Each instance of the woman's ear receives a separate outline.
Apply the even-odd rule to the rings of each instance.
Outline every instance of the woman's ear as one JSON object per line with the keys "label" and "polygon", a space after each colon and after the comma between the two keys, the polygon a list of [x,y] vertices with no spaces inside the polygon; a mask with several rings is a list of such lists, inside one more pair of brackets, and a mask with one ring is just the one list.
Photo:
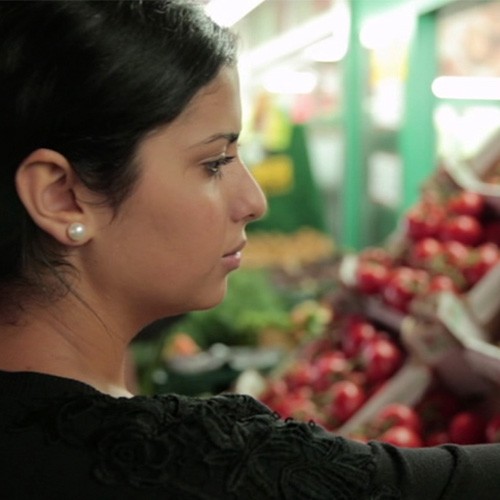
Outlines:
{"label": "woman's ear", "polygon": [[[90,240],[92,235],[92,221],[91,212],[88,205],[82,202],[81,194],[85,189],[67,159],[58,152],[48,149],[37,149],[30,154],[20,165],[16,173],[15,181],[19,198],[35,223],[42,229],[64,245],[80,245]],[[76,239],[70,228],[75,227],[75,223],[82,225]]]}

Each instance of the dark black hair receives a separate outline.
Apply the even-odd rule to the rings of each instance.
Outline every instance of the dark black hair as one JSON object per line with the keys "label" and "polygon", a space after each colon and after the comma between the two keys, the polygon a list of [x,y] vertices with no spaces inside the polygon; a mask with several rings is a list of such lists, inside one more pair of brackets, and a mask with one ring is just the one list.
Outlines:
{"label": "dark black hair", "polygon": [[111,206],[117,208],[133,187],[137,174],[133,159],[139,142],[147,132],[176,118],[196,93],[216,76],[222,66],[235,64],[236,45],[234,35],[212,22],[204,13],[199,3],[184,0],[62,1],[39,0],[35,1],[0,1],[0,284],[23,280],[33,286],[36,282],[33,277],[40,269],[55,268],[64,261],[59,247],[31,221],[17,197],[13,180],[19,163],[38,147],[53,149],[65,156],[81,179],[89,188],[106,196]]}

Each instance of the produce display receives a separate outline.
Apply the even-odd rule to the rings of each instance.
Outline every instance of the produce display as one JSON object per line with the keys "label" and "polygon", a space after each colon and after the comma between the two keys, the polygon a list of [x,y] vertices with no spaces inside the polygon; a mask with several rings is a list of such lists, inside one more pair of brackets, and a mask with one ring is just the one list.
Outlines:
{"label": "produce display", "polygon": [[355,274],[351,279],[351,283],[361,294],[378,295],[389,306],[407,314],[414,298],[441,291],[465,293],[480,281],[482,277],[500,261],[500,218],[494,209],[488,206],[481,195],[459,189],[444,172],[439,172],[431,184],[426,187],[423,198],[406,213],[392,249],[366,249],[359,254]]}
{"label": "produce display", "polygon": [[351,437],[364,441],[374,439],[405,447],[433,446],[447,443],[466,444],[491,443],[500,442],[500,413],[488,407],[490,402],[487,397],[478,395],[465,398],[458,397],[437,379],[432,381],[422,397],[413,405],[395,401],[384,405],[360,426],[347,434]]}
{"label": "produce display", "polygon": [[354,415],[369,398],[383,387],[385,382],[401,368],[407,356],[404,349],[389,331],[380,328],[360,316],[352,314],[340,319],[334,319],[328,328],[328,333],[318,339],[305,344],[297,356],[283,371],[280,376],[270,380],[268,386],[260,396],[261,400],[286,419],[290,417],[303,420],[313,420],[331,430],[337,430]]}
{"label": "produce display", "polygon": [[[357,440],[365,441],[375,439],[404,447],[432,446],[449,442],[464,444],[500,442],[500,410],[493,405],[489,393],[478,392],[462,396],[450,390],[431,369],[426,377],[418,379],[405,378],[411,383],[399,384],[399,388],[391,387],[391,379],[404,369],[405,365],[412,363],[410,354],[397,340],[395,335],[358,315],[350,314],[331,324],[327,335],[306,345],[278,376],[269,379],[266,388],[259,396],[262,401],[283,417],[316,422],[327,429]],[[370,402],[372,408],[353,425],[350,421]]]}
{"label": "produce display", "polygon": [[[258,397],[282,416],[303,420],[312,420],[337,433],[364,441],[376,439],[402,446],[431,446],[448,442],[464,444],[499,441],[500,407],[497,395],[500,370],[500,349],[494,351],[499,325],[491,320],[499,316],[500,260],[500,216],[498,206],[489,198],[464,187],[445,169],[441,167],[423,188],[421,198],[402,218],[401,223],[386,245],[343,256],[338,273],[340,288],[329,298],[332,320],[319,338],[306,342],[286,365],[266,379],[265,387]],[[488,355],[488,368],[479,367],[471,353],[483,360]]]}

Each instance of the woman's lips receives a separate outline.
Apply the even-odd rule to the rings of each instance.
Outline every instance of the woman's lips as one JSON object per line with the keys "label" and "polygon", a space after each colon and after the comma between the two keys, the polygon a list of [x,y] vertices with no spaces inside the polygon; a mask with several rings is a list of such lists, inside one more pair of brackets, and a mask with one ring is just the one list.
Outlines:
{"label": "woman's lips", "polygon": [[241,264],[242,256],[242,250],[246,244],[246,241],[243,241],[233,250],[223,255],[222,259],[225,264],[230,270],[238,268]]}
{"label": "woman's lips", "polygon": [[242,256],[242,252],[240,251],[235,251],[237,252],[227,254],[222,257],[223,261],[227,268],[231,270],[236,269],[241,265]]}

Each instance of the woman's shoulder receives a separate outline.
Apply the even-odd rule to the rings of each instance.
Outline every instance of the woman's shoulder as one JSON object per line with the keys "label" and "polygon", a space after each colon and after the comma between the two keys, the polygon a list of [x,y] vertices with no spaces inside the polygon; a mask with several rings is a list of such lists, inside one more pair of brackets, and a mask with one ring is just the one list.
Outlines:
{"label": "woman's shoulder", "polygon": [[97,393],[63,394],[49,400],[43,398],[25,408],[13,422],[10,431],[19,436],[22,442],[44,443],[43,452],[53,461],[56,453],[62,462],[71,456],[84,457],[93,481],[101,485],[148,491],[148,498],[156,498],[155,492],[169,493],[176,498],[298,499],[319,500],[338,492],[352,492],[344,498],[362,499],[369,487],[374,465],[368,447],[351,448],[349,443],[324,431],[314,424],[283,420],[251,396],[227,394],[205,398],[189,397],[175,394],[126,398],[115,398]]}
{"label": "woman's shoulder", "polygon": [[73,431],[77,432],[82,422],[93,422],[100,427],[128,425],[137,425],[153,427],[160,433],[172,427],[184,426],[188,421],[193,426],[197,421],[202,427],[212,422],[250,422],[261,419],[271,422],[278,420],[278,416],[257,400],[247,395],[227,394],[208,397],[196,397],[174,394],[156,395],[152,396],[114,397],[97,392],[83,393],[63,393],[48,397],[33,398],[23,403],[17,413],[17,422],[30,426],[45,426],[55,422],[59,425],[63,422],[70,422]]}

